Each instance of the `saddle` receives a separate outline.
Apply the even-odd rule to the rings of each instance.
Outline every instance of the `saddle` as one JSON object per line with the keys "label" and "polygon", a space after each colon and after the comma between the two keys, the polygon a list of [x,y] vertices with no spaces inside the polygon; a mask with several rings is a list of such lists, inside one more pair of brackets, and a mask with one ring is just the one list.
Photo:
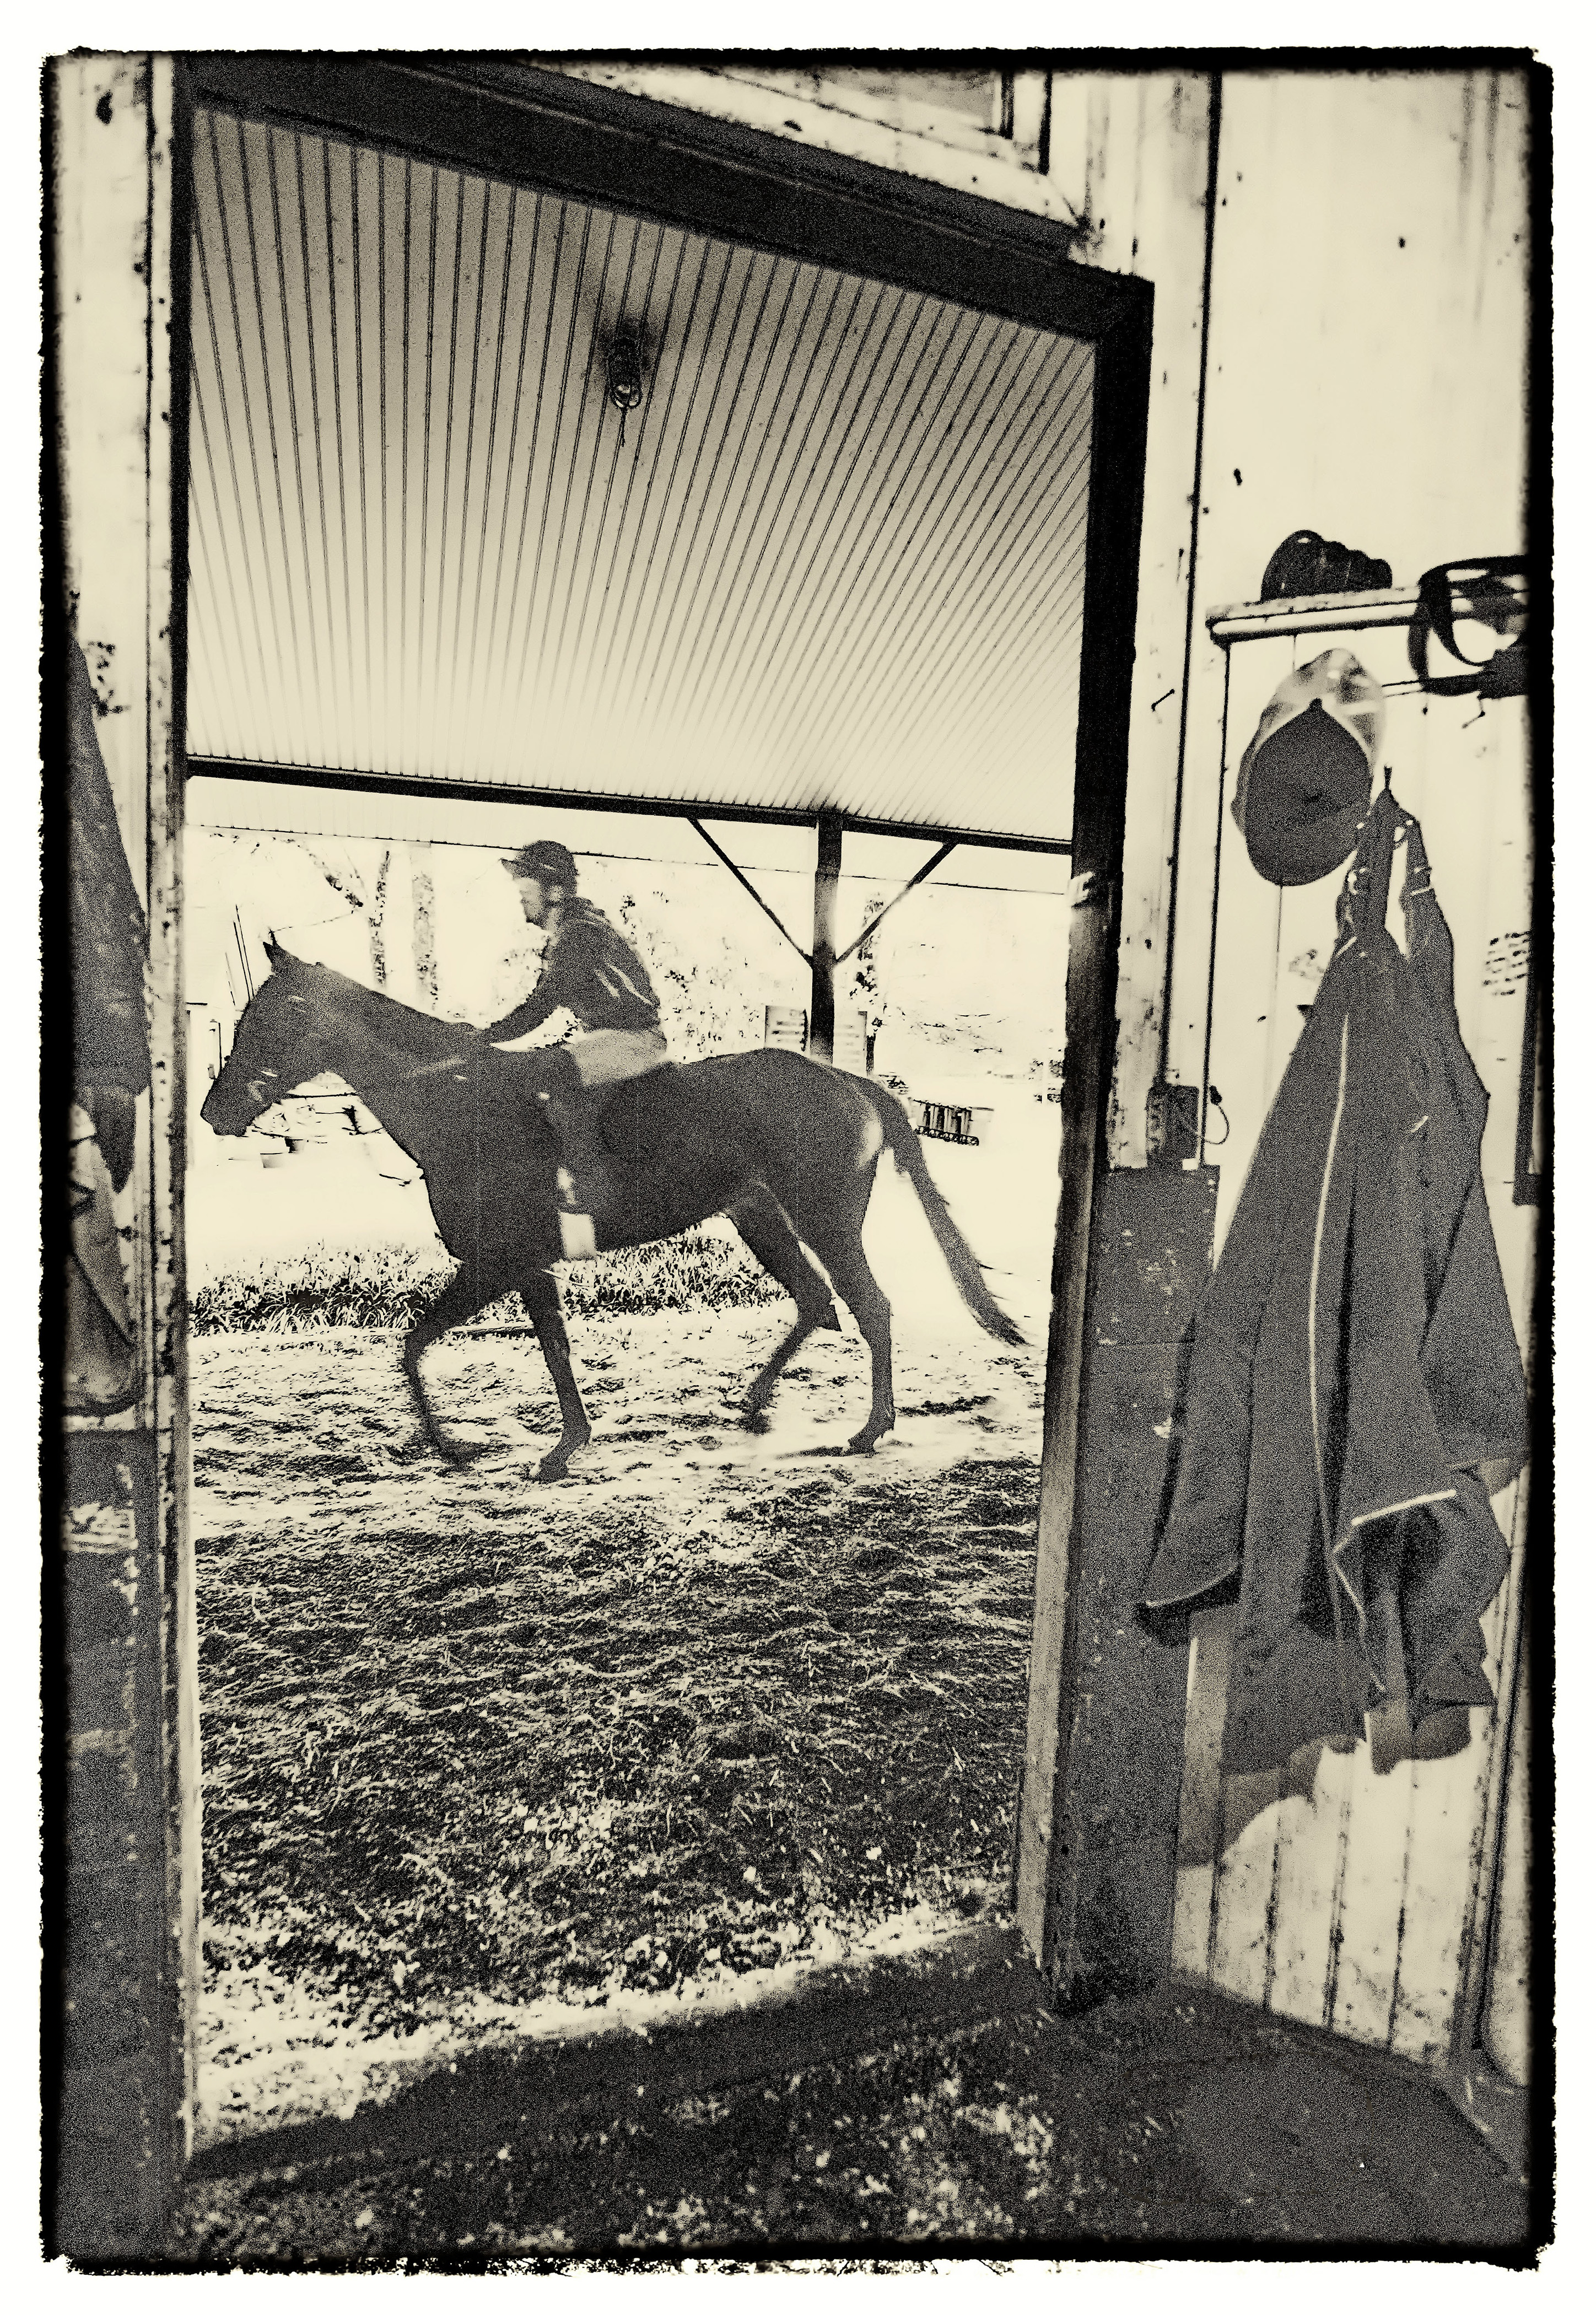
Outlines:
{"label": "saddle", "polygon": [[697,1105],[682,1082],[678,1065],[667,1060],[649,1071],[609,1087],[596,1090],[589,1098],[593,1136],[599,1149],[610,1158],[625,1166],[650,1166],[664,1161],[689,1133],[697,1130]]}

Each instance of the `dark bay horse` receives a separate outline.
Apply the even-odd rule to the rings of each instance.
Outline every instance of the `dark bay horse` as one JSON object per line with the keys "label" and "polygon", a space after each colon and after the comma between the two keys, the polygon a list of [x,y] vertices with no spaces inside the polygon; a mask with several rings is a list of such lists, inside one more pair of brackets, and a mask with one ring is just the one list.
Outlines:
{"label": "dark bay horse", "polygon": [[[889,1303],[868,1268],[860,1233],[883,1147],[911,1182],[962,1299],[986,1331],[1010,1344],[1024,1338],[995,1301],[928,1172],[916,1135],[892,1096],[866,1081],[776,1047],[661,1069],[616,1089],[602,1120],[607,1165],[586,1184],[599,1251],[668,1238],[720,1211],[728,1215],[756,1257],[797,1302],[797,1320],[749,1388],[742,1413],[758,1429],[779,1375],[812,1330],[838,1326],[833,1290],[852,1311],[872,1353],[873,1398],[869,1419],[848,1443],[850,1452],[867,1453],[895,1422]],[[458,1459],[440,1432],[419,1376],[420,1357],[436,1340],[512,1290],[520,1290],[557,1392],[563,1427],[538,1477],[557,1479],[591,1432],[577,1386],[553,1265],[563,1259],[556,1175],[560,1155],[516,1055],[361,986],[330,968],[299,960],[270,943],[270,972],[240,1018],[232,1053],[204,1102],[201,1116],[217,1133],[238,1136],[283,1095],[325,1072],[341,1078],[422,1170],[439,1233],[460,1268],[406,1338],[402,1355],[429,1440],[449,1459]]]}

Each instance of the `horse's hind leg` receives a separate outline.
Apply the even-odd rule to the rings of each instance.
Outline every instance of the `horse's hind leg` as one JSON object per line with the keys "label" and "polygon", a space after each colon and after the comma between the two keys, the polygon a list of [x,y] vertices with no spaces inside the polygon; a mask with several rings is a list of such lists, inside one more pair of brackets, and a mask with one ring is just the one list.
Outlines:
{"label": "horse's hind leg", "polygon": [[871,1453],[878,1439],[895,1427],[896,1415],[893,1388],[890,1302],[871,1273],[856,1230],[850,1233],[851,1242],[835,1249],[829,1246],[819,1248],[837,1289],[855,1317],[871,1353],[873,1392],[871,1412],[865,1424],[848,1441],[849,1453]]}
{"label": "horse's hind leg", "polygon": [[587,1445],[592,1433],[576,1381],[557,1283],[550,1272],[543,1270],[522,1281],[521,1291],[556,1391],[563,1424],[560,1439],[544,1458],[536,1475],[542,1482],[566,1477],[570,1454]]}
{"label": "horse's hind leg", "polygon": [[840,1330],[827,1282],[804,1251],[779,1203],[769,1191],[759,1184],[731,1210],[731,1217],[748,1246],[769,1273],[794,1297],[800,1309],[797,1321],[749,1388],[742,1403],[743,1418],[749,1428],[760,1429],[777,1379],[809,1335],[819,1328]]}

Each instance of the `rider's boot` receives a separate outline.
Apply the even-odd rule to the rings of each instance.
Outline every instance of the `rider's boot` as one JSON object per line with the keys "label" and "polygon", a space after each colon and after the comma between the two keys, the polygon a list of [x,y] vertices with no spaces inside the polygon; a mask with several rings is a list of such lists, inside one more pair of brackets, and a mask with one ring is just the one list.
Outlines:
{"label": "rider's boot", "polygon": [[556,1177],[562,1237],[567,1255],[574,1258],[595,1253],[594,1223],[588,1209],[594,1175],[603,1163],[597,1139],[595,1106],[567,1050],[557,1045],[528,1055],[532,1088],[556,1141],[562,1160]]}

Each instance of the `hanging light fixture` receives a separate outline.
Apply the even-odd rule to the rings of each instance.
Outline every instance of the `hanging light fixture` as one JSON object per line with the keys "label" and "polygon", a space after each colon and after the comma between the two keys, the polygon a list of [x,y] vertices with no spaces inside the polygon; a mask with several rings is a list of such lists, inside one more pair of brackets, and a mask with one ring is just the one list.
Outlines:
{"label": "hanging light fixture", "polygon": [[640,350],[634,338],[622,333],[611,341],[607,356],[607,396],[621,413],[621,448],[625,441],[625,421],[626,413],[640,405],[643,393]]}

